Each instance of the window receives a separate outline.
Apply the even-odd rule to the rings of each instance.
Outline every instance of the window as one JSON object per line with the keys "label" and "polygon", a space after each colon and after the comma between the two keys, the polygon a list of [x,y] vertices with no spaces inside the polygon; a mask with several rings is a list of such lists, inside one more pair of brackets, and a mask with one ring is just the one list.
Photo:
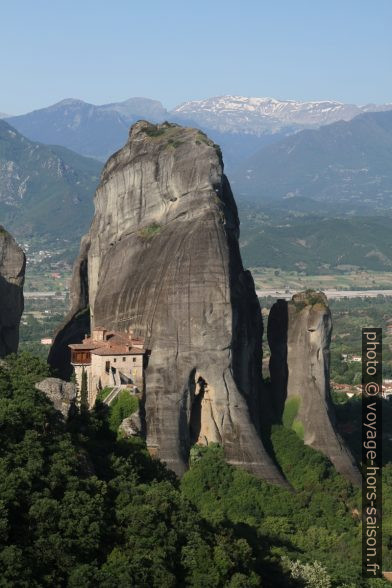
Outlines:
{"label": "window", "polygon": [[115,358],[114,357],[113,362],[116,363],[117,359]]}
{"label": "window", "polygon": [[126,357],[123,357],[122,360],[124,363],[126,361]]}
{"label": "window", "polygon": [[105,365],[105,369],[106,373],[109,373],[110,367],[110,361],[106,361]]}
{"label": "window", "polygon": [[136,357],[133,357],[133,361],[135,364],[136,360]]}

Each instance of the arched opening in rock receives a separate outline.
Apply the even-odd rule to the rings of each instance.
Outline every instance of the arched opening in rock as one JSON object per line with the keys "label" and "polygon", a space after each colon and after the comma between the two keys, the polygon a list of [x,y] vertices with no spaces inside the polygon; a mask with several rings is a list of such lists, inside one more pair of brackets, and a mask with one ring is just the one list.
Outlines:
{"label": "arched opening in rock", "polygon": [[202,428],[202,404],[207,386],[206,381],[200,375],[195,383],[194,391],[191,408],[189,426],[190,440],[190,444],[193,445],[199,442],[199,440]]}
{"label": "arched opening in rock", "polygon": [[188,424],[189,437],[190,445],[207,445],[210,443],[222,443],[221,427],[222,425],[222,407],[217,405],[217,399],[214,387],[210,385],[198,371],[194,370],[191,374],[189,383],[190,399],[190,408]]}

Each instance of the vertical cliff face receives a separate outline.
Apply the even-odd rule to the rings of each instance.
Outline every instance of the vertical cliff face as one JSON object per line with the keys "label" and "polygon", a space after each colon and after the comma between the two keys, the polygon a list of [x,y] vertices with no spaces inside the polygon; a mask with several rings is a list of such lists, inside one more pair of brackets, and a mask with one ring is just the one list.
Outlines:
{"label": "vertical cliff face", "polygon": [[338,471],[355,484],[361,484],[361,477],[352,456],[336,430],[333,406],[330,396],[329,381],[329,349],[332,326],[331,315],[325,294],[310,291],[294,295],[290,303],[280,299],[271,309],[268,324],[268,339],[271,352],[270,369],[275,415],[278,420],[282,419],[285,425],[293,428],[303,439],[306,444],[323,453],[332,461]]}
{"label": "vertical cliff face", "polygon": [[196,130],[168,124],[154,125],[141,121],[132,127],[128,143],[107,161],[95,199],[95,214],[89,233],[82,242],[81,254],[75,267],[73,287],[73,307],[66,323],[56,338],[51,357],[60,357],[79,316],[89,306],[93,324],[120,331],[130,329],[145,339],[145,347],[152,351],[146,373],[146,398],[145,402],[147,442],[151,450],[180,475],[186,467],[191,443],[222,443],[228,462],[241,466],[269,481],[283,483],[282,477],[268,456],[257,433],[261,386],[261,316],[252,278],[243,268],[238,245],[239,222],[236,207],[228,181],[224,175],[220,150],[205,135]]}
{"label": "vertical cliff face", "polygon": [[19,327],[24,305],[23,296],[23,288],[25,268],[25,256],[22,250],[8,232],[4,228],[0,226],[0,357],[16,352],[18,348],[19,338]]}

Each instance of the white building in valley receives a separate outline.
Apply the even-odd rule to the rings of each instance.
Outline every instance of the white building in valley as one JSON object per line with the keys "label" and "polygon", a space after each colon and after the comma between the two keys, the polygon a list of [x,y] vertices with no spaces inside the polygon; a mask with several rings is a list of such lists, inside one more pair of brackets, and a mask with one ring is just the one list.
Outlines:
{"label": "white building in valley", "polygon": [[86,336],[82,343],[69,345],[71,352],[71,363],[74,368],[78,388],[81,389],[83,371],[87,376],[88,403],[91,408],[94,404],[98,393],[103,388],[123,385],[136,388],[140,391],[143,391],[144,371],[147,354],[144,348],[144,340],[132,336],[132,334],[109,331],[102,327],[95,327],[90,337]]}

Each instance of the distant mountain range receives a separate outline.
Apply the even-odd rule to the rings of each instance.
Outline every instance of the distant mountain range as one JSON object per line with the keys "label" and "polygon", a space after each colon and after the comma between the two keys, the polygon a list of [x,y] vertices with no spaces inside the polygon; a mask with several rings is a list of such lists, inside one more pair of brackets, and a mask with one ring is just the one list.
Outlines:
{"label": "distant mountain range", "polygon": [[223,96],[208,99],[186,102],[169,111],[158,101],[144,98],[134,98],[121,102],[97,106],[80,100],[66,99],[54,105],[22,115],[8,118],[8,122],[23,134],[32,140],[50,144],[60,144],[81,154],[104,161],[125,143],[129,127],[137,120],[142,118],[155,122],[166,120],[200,128],[222,147],[227,164],[232,169],[241,161],[254,154],[261,148],[302,129],[329,124],[338,120],[349,120],[362,112],[392,109],[392,105],[368,105],[363,107],[332,101],[303,102],[270,98],[250,98],[238,96]]}
{"label": "distant mountain range", "polygon": [[361,107],[334,101],[319,101],[303,102],[291,100],[279,100],[272,98],[248,98],[240,96],[223,96],[200,100],[187,102],[175,108],[172,112],[184,120],[191,119],[203,126],[207,126],[221,132],[238,132],[259,135],[284,131],[287,132],[301,128],[325,125],[342,120],[350,120],[363,112],[392,109],[392,104],[379,106],[371,104]]}
{"label": "distant mountain range", "polygon": [[43,145],[30,141],[5,122],[0,120],[0,222],[19,239],[26,237],[41,237],[74,239],[81,235],[91,219],[93,211],[93,196],[102,165],[97,161],[83,157],[63,147]]}
{"label": "distant mountain range", "polygon": [[342,121],[313,130],[304,130],[263,148],[242,164],[237,172],[232,175],[232,186],[237,197],[259,203],[269,203],[270,206],[306,212],[333,213],[377,214],[392,207],[392,111],[362,114],[349,121]]}
{"label": "distant mountain range", "polygon": [[44,143],[61,145],[86,156],[105,160],[125,143],[130,126],[141,117],[156,121],[163,120],[166,112],[160,103],[152,100],[134,98],[124,102],[99,106],[92,105],[79,100],[67,99],[47,108],[40,109],[24,115],[8,118],[7,121],[21,133],[32,140]]}
{"label": "distant mountain range", "polygon": [[[208,130],[209,135],[222,146],[224,161],[231,163],[229,177],[240,209],[242,252],[247,265],[301,269],[318,272],[349,265],[371,269],[392,269],[390,220],[392,208],[392,109],[376,112],[365,112],[350,120],[293,132],[289,135],[277,132],[262,135]],[[49,241],[61,238],[76,243],[91,221],[93,210],[93,196],[102,165],[98,160],[85,157],[62,146],[45,145],[29,139],[0,119],[0,221],[20,239],[24,237],[46,237]],[[134,99],[121,103],[96,107],[80,101],[66,100],[52,107],[12,119],[43,140],[71,145],[78,144],[79,148],[102,153],[110,145],[115,150],[120,133],[125,141],[133,118],[166,119],[170,116],[185,124],[180,115],[169,114],[159,102]],[[289,117],[287,109],[281,107],[281,116]],[[194,119],[188,124],[200,126]]]}

